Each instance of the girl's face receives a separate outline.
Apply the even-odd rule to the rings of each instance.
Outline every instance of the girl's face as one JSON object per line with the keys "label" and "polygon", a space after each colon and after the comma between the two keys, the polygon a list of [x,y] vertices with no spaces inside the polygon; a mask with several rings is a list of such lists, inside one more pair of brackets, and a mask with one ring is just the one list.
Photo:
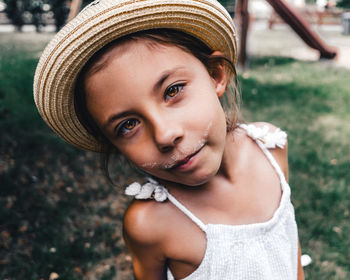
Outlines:
{"label": "girl's face", "polygon": [[86,92],[87,108],[97,124],[115,147],[138,167],[151,175],[165,180],[193,186],[203,184],[216,174],[222,161],[226,137],[226,124],[225,115],[218,98],[224,93],[226,85],[226,76],[223,68],[218,68],[213,78],[209,74],[206,68],[197,58],[177,47],[155,44],[149,45],[144,38],[115,47],[106,67],[86,79]]}

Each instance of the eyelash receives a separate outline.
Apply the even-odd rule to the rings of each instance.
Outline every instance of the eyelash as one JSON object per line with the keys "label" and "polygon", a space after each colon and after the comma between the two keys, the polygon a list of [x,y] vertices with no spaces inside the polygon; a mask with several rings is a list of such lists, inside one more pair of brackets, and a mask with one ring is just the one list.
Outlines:
{"label": "eyelash", "polygon": [[[164,96],[164,100],[166,101],[168,100],[176,97],[183,90],[183,87],[186,85],[183,83],[181,84],[177,84],[169,86],[165,91]],[[171,89],[177,89],[177,91],[172,97],[169,93]]]}
{"label": "eyelash", "polygon": [[[140,122],[139,120],[132,118],[133,119],[128,119],[123,122],[117,126],[116,131],[118,136],[125,136],[130,133],[132,132],[132,131]],[[130,125],[131,123],[132,128],[126,128],[127,125],[131,126]],[[123,131],[124,129],[128,131]]]}

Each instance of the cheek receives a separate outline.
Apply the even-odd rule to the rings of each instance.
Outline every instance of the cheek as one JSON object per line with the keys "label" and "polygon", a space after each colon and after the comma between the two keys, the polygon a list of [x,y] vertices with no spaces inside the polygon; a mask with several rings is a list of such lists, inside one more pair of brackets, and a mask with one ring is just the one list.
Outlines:
{"label": "cheek", "polygon": [[150,142],[145,139],[138,142],[138,143],[126,145],[121,147],[121,146],[117,147],[123,155],[139,168],[145,170],[145,168],[153,167],[155,165],[157,158],[156,159],[157,152],[155,149],[154,145],[151,145]]}
{"label": "cheek", "polygon": [[211,104],[211,111],[208,111],[207,115],[207,119],[208,135],[209,136],[208,140],[210,145],[218,156],[219,156],[218,161],[219,159],[218,165],[221,161],[220,159],[223,153],[225,147],[227,132],[226,125],[227,127],[226,121],[226,117],[222,107],[218,100]]}
{"label": "cheek", "polygon": [[201,123],[202,129],[213,132],[216,136],[220,136],[224,137],[226,133],[226,118],[225,113],[217,97],[213,96],[212,98],[208,98],[206,101],[199,104],[195,107],[195,110],[192,110],[193,117],[192,120],[196,120],[197,123]]}

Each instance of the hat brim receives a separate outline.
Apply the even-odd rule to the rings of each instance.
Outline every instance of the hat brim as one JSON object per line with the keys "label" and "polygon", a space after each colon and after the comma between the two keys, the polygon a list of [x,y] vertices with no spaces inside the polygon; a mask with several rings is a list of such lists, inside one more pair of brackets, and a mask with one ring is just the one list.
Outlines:
{"label": "hat brim", "polygon": [[35,102],[42,117],[53,130],[69,143],[79,148],[92,151],[101,152],[102,148],[98,141],[87,131],[77,118],[74,107],[74,92],[76,79],[86,62],[101,48],[112,41],[125,35],[144,30],[163,28],[176,29],[189,34],[201,40],[213,50],[220,50],[236,64],[237,46],[235,31],[231,17],[223,7],[215,0],[124,0],[120,1],[110,0],[96,1],[87,7],[56,34],[44,51],[39,61],[34,78],[34,96]]}

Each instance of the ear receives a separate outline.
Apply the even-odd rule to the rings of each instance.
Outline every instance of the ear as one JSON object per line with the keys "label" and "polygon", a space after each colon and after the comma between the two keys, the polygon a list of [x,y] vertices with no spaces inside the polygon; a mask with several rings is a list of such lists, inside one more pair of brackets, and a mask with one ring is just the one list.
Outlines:
{"label": "ear", "polygon": [[[227,84],[227,75],[225,67],[226,66],[222,63],[218,62],[213,65],[210,75],[212,77],[216,91],[217,96],[220,98],[225,92]],[[223,56],[223,53],[219,51],[214,51],[211,55],[211,57],[214,57]]]}

